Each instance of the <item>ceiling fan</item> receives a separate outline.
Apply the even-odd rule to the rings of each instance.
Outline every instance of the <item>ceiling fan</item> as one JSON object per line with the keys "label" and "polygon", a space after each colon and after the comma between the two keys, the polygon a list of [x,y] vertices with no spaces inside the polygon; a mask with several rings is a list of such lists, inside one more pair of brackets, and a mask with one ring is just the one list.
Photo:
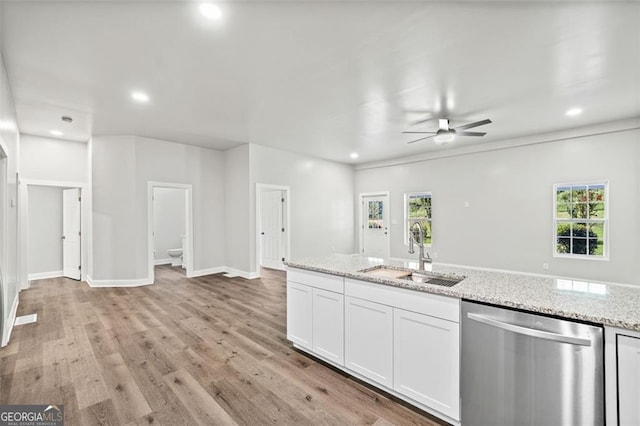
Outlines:
{"label": "ceiling fan", "polygon": [[410,144],[433,137],[436,143],[444,145],[454,140],[456,136],[475,136],[480,137],[486,135],[486,132],[470,132],[465,130],[488,124],[493,122],[489,119],[479,121],[456,127],[457,128],[450,127],[449,119],[445,118],[438,119],[439,124],[439,128],[436,132],[424,131],[404,131],[405,134],[429,134],[431,135],[407,142]]}

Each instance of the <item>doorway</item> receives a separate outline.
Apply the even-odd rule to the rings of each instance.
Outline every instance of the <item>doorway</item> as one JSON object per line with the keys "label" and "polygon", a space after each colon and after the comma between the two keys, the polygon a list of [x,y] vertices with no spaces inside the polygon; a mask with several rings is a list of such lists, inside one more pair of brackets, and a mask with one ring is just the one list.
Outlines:
{"label": "doorway", "polygon": [[382,258],[388,258],[390,254],[389,207],[389,192],[360,194],[361,201],[360,205],[361,231],[361,250],[362,254],[369,257]]}
{"label": "doorway", "polygon": [[289,187],[264,184],[256,184],[256,228],[257,232],[256,241],[258,265],[266,268],[284,270],[284,262],[289,259],[290,233],[289,228]]}
{"label": "doorway", "polygon": [[72,187],[41,183],[27,183],[26,187],[27,195],[26,203],[27,211],[26,243],[27,247],[27,277],[28,281],[62,276],[79,281],[82,275],[82,191],[80,187]]}
{"label": "doorway", "polygon": [[193,275],[193,221],[192,198],[192,185],[188,184],[148,182],[148,222],[149,278],[154,281],[156,266],[165,265],[170,265],[173,271],[189,276]]}

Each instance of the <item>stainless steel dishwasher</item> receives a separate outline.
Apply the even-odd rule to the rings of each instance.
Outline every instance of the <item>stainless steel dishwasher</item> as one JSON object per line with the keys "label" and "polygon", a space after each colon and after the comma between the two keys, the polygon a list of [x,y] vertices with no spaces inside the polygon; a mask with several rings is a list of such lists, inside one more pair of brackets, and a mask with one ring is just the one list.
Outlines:
{"label": "stainless steel dishwasher", "polygon": [[524,425],[603,425],[605,421],[604,404],[603,333],[601,327],[470,302],[462,301],[461,403],[462,425],[467,426]]}

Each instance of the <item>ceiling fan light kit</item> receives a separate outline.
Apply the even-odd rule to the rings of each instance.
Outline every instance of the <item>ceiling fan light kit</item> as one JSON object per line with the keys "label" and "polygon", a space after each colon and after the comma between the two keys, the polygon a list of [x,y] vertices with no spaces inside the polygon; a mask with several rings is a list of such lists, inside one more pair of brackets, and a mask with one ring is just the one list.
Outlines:
{"label": "ceiling fan light kit", "polygon": [[430,138],[434,138],[434,142],[440,145],[445,145],[455,140],[457,136],[469,136],[480,137],[486,135],[486,132],[473,132],[465,131],[468,129],[481,126],[493,122],[489,119],[487,119],[460,126],[456,128],[450,127],[449,120],[450,119],[444,118],[438,120],[439,124],[439,128],[436,132],[424,131],[405,131],[404,134],[431,134],[431,135],[407,142],[410,144]]}

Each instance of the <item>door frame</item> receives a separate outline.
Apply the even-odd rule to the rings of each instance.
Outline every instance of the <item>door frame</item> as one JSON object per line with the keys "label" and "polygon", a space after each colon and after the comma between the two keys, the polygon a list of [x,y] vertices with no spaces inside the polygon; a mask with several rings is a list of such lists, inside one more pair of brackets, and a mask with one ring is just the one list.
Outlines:
{"label": "door frame", "polygon": [[21,217],[21,223],[25,225],[20,227],[19,244],[20,245],[19,252],[21,253],[20,270],[18,274],[20,278],[20,290],[28,289],[30,286],[30,282],[28,278],[28,243],[29,229],[28,225],[29,203],[28,186],[38,186],[55,187],[63,189],[69,189],[76,188],[80,189],[81,199],[80,215],[81,225],[81,237],[80,241],[81,247],[81,281],[86,281],[88,273],[88,257],[90,228],[86,219],[88,215],[87,209],[90,204],[87,199],[88,195],[88,184],[82,182],[64,181],[53,181],[25,179],[20,181]]}
{"label": "door frame", "polygon": [[185,206],[186,222],[187,250],[183,252],[183,258],[186,269],[186,277],[192,277],[194,268],[194,250],[193,237],[194,233],[193,218],[193,193],[192,184],[188,184],[164,182],[148,181],[147,187],[148,191],[147,210],[147,226],[148,264],[148,277],[151,283],[155,282],[154,238],[153,232],[154,224],[154,203],[153,196],[154,188],[164,188],[183,189],[186,193]]}
{"label": "door frame", "polygon": [[359,254],[363,254],[364,246],[364,222],[363,218],[364,210],[364,198],[374,196],[386,196],[389,204],[387,211],[388,211],[388,223],[387,227],[388,235],[387,247],[388,257],[391,257],[391,200],[390,191],[379,191],[375,192],[358,193],[358,209],[359,213],[358,217],[359,247]]}
{"label": "door frame", "polygon": [[[290,230],[291,217],[290,213],[291,209],[290,186],[256,183],[255,198],[255,207],[256,205],[255,213],[256,227],[255,225],[256,269],[257,277],[260,277],[261,240],[260,230],[261,206],[260,195],[265,190],[279,190],[285,192],[285,202],[284,211],[286,211],[285,220],[283,225],[285,228],[285,237],[283,240],[285,244],[284,250],[284,256],[286,260],[290,260],[291,233]],[[280,270],[285,270],[285,266]]]}

